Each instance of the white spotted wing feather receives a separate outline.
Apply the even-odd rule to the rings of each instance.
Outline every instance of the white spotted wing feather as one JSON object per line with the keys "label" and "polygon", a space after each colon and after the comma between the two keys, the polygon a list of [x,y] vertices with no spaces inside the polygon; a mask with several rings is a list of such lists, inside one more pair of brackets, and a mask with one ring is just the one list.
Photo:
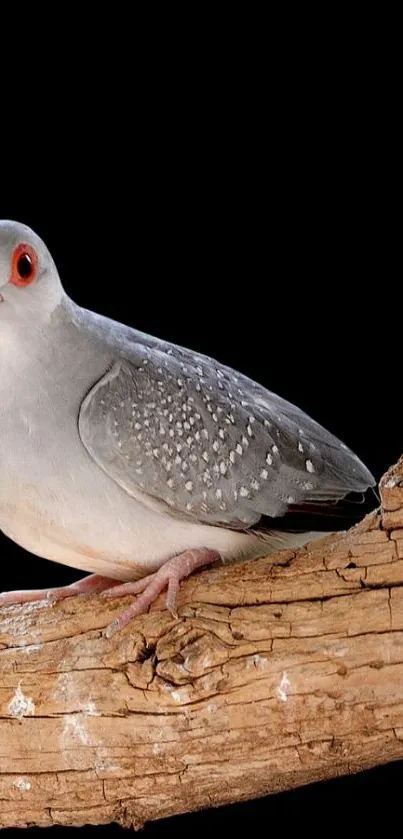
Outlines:
{"label": "white spotted wing feather", "polygon": [[276,517],[283,515],[291,505],[314,501],[337,500],[352,491],[364,491],[375,482],[368,470],[346,446],[297,408],[249,379],[210,359],[182,348],[161,344],[156,346],[132,345],[84,398],[79,417],[79,429],[82,441],[92,457],[127,492],[169,510],[174,514],[213,524],[244,528],[256,524],[262,515]]}

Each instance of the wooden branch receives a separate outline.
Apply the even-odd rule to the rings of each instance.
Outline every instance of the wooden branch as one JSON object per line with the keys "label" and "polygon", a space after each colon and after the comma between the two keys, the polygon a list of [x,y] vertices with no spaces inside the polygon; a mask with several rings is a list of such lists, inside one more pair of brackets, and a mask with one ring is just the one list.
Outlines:
{"label": "wooden branch", "polygon": [[151,610],[109,641],[100,632],[122,607],[123,600],[103,601],[94,597],[69,598],[51,607],[43,602],[3,608],[0,614],[0,826],[103,824],[114,821],[139,827],[146,821],[199,808],[238,801],[403,758],[403,458],[381,481],[382,506],[348,533],[334,535],[296,551],[288,551],[256,561],[197,573],[181,586],[179,619],[172,619],[161,596]]}

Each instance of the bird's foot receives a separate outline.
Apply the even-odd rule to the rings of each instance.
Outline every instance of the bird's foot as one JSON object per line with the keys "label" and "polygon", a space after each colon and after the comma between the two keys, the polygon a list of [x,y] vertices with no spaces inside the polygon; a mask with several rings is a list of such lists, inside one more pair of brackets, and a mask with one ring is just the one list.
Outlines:
{"label": "bird's foot", "polygon": [[107,589],[119,584],[119,581],[93,574],[86,577],[72,584],[62,587],[14,591],[0,593],[0,607],[7,605],[41,600],[45,599],[53,603],[64,598],[80,594],[97,594]]}
{"label": "bird's foot", "polygon": [[118,585],[111,590],[105,590],[100,596],[104,598],[116,597],[131,594],[141,594],[134,603],[122,612],[117,619],[110,624],[104,631],[104,635],[109,638],[125,626],[135,617],[145,612],[158,595],[167,587],[166,608],[176,617],[176,602],[180,581],[191,574],[196,568],[210,564],[220,559],[218,552],[206,549],[196,549],[187,551],[170,559],[161,566],[158,571],[139,580]]}

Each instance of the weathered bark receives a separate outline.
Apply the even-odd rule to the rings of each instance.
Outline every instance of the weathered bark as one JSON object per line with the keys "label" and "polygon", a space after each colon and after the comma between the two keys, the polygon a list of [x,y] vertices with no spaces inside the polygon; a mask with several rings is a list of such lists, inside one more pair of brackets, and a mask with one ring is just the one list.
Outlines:
{"label": "weathered bark", "polygon": [[74,597],[51,607],[44,603],[7,607],[0,613],[0,826],[101,824],[113,821],[138,826],[148,820],[203,807],[238,801],[364,768],[403,757],[403,458],[381,481],[382,507],[346,534],[337,534],[299,550],[231,567],[223,567],[196,574],[181,586],[179,619],[172,618],[160,597],[151,611],[109,641],[100,632],[122,606],[122,599],[106,602],[96,598]]}

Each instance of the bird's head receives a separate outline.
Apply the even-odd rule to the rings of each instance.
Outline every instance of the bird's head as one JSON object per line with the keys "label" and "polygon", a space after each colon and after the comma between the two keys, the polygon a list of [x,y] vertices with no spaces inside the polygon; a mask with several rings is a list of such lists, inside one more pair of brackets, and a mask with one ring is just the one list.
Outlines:
{"label": "bird's head", "polygon": [[55,264],[44,242],[29,227],[14,221],[0,220],[0,322],[19,323],[25,324],[34,322],[38,325],[47,321],[65,296]]}

